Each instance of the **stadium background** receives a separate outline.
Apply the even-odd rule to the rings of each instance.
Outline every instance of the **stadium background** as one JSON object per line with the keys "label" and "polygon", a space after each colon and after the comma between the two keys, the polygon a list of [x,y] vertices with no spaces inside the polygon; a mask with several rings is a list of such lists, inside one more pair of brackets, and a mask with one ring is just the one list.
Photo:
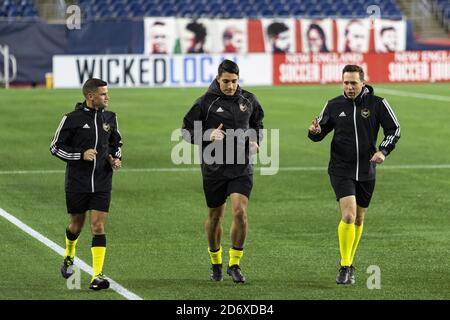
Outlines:
{"label": "stadium background", "polygon": [[[5,60],[9,66],[10,90],[0,89],[0,134],[2,142],[0,169],[0,207],[55,243],[63,246],[63,228],[67,222],[63,192],[64,164],[49,155],[48,146],[61,116],[81,100],[80,85],[90,76],[101,76],[111,83],[110,109],[118,113],[124,140],[124,168],[115,175],[112,207],[108,227],[108,252],[105,266],[107,275],[142,299],[449,299],[449,211],[449,102],[450,58],[448,1],[301,1],[287,0],[265,1],[179,1],[111,0],[57,1],[3,0],[0,6],[0,77],[5,80]],[[243,267],[249,280],[248,285],[236,288],[230,280],[217,285],[208,281],[209,263],[203,231],[205,210],[198,165],[175,166],[169,157],[175,144],[170,138],[193,101],[202,94],[216,72],[216,65],[225,57],[236,60],[242,69],[243,86],[257,95],[266,113],[265,128],[280,130],[280,171],[274,176],[256,175],[249,216],[250,227]],[[357,286],[338,288],[334,283],[338,257],[336,229],[339,216],[326,173],[330,137],[320,144],[313,144],[306,139],[306,131],[311,119],[317,115],[326,100],[339,94],[340,69],[347,63],[363,64],[376,93],[387,98],[402,124],[402,137],[397,148],[379,170],[376,190],[357,258]],[[0,261],[0,299],[129,299],[113,290],[99,294],[87,291],[88,275],[83,271],[80,290],[68,290],[59,273],[60,256],[5,219],[0,219]],[[183,28],[195,21],[209,31],[203,52],[192,53],[182,39],[190,34]],[[152,53],[151,32],[157,20],[173,27],[165,35],[171,42],[166,53]],[[274,52],[266,30],[274,22],[289,27],[286,52]],[[346,25],[356,19],[361,22],[364,44],[359,51],[346,51],[345,38]],[[313,22],[325,30],[328,52],[310,52],[306,31]],[[225,52],[224,31],[229,24],[242,27],[244,37],[238,52]],[[395,52],[380,47],[380,30],[388,25],[397,30]],[[381,289],[368,290],[366,269],[372,265],[380,266]],[[81,236],[77,252],[79,258],[90,264],[89,237],[87,228]],[[230,214],[227,210],[225,231],[229,228]]]}

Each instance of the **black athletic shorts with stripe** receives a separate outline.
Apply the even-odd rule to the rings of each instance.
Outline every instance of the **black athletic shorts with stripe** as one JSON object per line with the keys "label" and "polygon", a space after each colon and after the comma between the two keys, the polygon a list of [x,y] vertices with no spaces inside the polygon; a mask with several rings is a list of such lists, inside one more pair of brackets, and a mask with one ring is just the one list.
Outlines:
{"label": "black athletic shorts with stripe", "polygon": [[363,208],[368,208],[370,203],[375,186],[375,180],[363,181],[357,181],[353,179],[345,177],[330,175],[330,181],[336,195],[336,200],[339,201],[339,199],[344,197],[353,195],[356,197],[356,201],[357,205]]}
{"label": "black athletic shorts with stripe", "polygon": [[111,199],[111,192],[104,192],[84,193],[70,192],[66,192],[66,200],[67,212],[70,214],[80,214],[84,213],[89,210],[95,210],[105,212],[109,212],[110,203]]}
{"label": "black athletic shorts with stripe", "polygon": [[244,195],[249,199],[253,185],[253,175],[244,175],[246,176],[241,176],[231,179],[227,178],[219,179],[203,179],[203,187],[207,205],[210,208],[216,208],[221,206],[225,203],[228,196],[233,193],[238,193]]}

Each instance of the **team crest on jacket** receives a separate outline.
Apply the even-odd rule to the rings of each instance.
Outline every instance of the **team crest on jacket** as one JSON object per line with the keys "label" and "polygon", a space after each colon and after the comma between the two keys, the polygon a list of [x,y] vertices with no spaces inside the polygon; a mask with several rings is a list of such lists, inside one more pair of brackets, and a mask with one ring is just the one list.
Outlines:
{"label": "team crest on jacket", "polygon": [[110,124],[106,123],[103,123],[103,129],[107,132],[111,131],[110,130]]}
{"label": "team crest on jacket", "polygon": [[240,104],[239,105],[240,109],[242,112],[246,112],[248,109],[247,105],[246,105],[242,103]]}
{"label": "team crest on jacket", "polygon": [[367,108],[363,108],[361,111],[361,116],[364,118],[368,118],[370,115],[370,110]]}

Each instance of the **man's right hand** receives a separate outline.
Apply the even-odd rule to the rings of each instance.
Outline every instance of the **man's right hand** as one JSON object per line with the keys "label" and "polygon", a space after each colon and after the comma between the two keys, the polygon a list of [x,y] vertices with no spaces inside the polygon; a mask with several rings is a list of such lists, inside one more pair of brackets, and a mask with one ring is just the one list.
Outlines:
{"label": "man's right hand", "polygon": [[93,161],[95,159],[97,152],[95,149],[90,149],[86,150],[83,154],[83,159],[87,161]]}
{"label": "man's right hand", "polygon": [[314,135],[320,134],[321,132],[321,128],[317,119],[317,118],[312,121],[312,125],[309,128],[309,132]]}
{"label": "man's right hand", "polygon": [[224,130],[222,130],[223,126],[223,124],[220,124],[218,128],[213,130],[211,133],[210,138],[211,141],[218,140],[223,140],[226,134]]}

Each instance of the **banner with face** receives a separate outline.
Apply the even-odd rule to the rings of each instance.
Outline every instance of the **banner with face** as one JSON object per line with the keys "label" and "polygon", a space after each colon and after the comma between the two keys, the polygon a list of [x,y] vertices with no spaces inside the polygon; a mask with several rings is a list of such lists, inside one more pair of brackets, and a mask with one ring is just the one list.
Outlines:
{"label": "banner with face", "polygon": [[406,21],[398,20],[376,19],[374,22],[375,50],[375,51],[380,52],[395,52],[402,51],[406,50]]}
{"label": "banner with face", "polygon": [[269,53],[293,53],[296,51],[295,38],[295,19],[261,19],[265,42],[265,51]]}
{"label": "banner with face", "polygon": [[144,19],[144,53],[157,54],[170,54],[175,52],[175,48],[177,36],[176,22],[176,18],[160,17],[149,17]]}
{"label": "banner with face", "polygon": [[337,41],[338,45],[337,52],[349,52],[364,53],[368,52],[369,48],[370,28],[370,19],[336,19],[337,27]]}
{"label": "banner with face", "polygon": [[301,35],[303,52],[309,52],[313,53],[324,52],[330,52],[334,51],[333,44],[333,32],[332,19],[323,19],[317,20],[305,19],[301,19]]}

